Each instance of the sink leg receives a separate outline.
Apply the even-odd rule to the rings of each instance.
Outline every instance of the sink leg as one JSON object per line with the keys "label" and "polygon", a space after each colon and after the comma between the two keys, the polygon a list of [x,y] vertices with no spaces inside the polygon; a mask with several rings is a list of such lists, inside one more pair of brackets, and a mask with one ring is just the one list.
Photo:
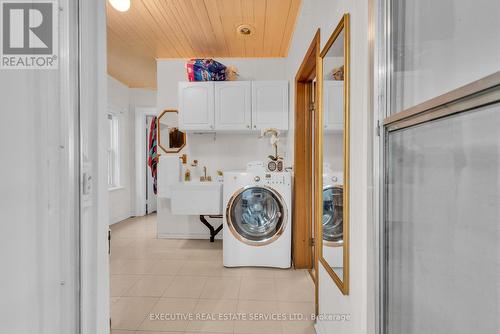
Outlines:
{"label": "sink leg", "polygon": [[[215,236],[222,230],[223,224],[219,224],[221,225],[215,229],[206,219],[204,215],[200,215],[199,218],[202,223],[209,229],[210,233],[210,242],[214,242],[215,240]],[[209,215],[210,218],[222,218],[222,216],[216,215],[218,216],[213,216]]]}
{"label": "sink leg", "polygon": [[222,230],[223,226],[223,224],[220,224],[218,228],[216,229],[215,230],[213,236],[211,236],[210,241],[213,242],[214,242],[214,239],[217,234]]}

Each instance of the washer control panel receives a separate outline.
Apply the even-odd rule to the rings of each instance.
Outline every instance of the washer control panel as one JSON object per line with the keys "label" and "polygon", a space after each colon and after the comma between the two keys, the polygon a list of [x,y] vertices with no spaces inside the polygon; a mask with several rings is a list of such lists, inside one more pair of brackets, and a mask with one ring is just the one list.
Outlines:
{"label": "washer control panel", "polygon": [[271,186],[276,185],[286,185],[290,183],[290,179],[288,174],[284,173],[276,172],[278,173],[267,173],[263,175],[263,184]]}

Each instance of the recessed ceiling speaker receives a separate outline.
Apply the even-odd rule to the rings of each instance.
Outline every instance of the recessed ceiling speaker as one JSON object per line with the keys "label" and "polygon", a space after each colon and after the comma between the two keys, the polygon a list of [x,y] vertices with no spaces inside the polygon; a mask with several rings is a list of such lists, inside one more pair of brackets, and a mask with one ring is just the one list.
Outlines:
{"label": "recessed ceiling speaker", "polygon": [[252,34],[253,32],[253,27],[247,24],[243,24],[237,27],[237,32],[242,35],[244,36],[248,36]]}

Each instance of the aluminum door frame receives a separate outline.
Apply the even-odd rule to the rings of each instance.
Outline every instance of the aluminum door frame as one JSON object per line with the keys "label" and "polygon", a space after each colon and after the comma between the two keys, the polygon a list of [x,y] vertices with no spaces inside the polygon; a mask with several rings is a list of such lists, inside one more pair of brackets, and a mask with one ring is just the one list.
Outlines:
{"label": "aluminum door frame", "polygon": [[429,122],[463,112],[471,112],[475,109],[491,104],[500,102],[500,71],[424,102],[395,114],[390,115],[391,87],[391,78],[390,74],[393,68],[391,53],[390,34],[392,30],[390,16],[390,0],[380,0],[371,10],[372,27],[377,33],[377,39],[371,47],[373,66],[374,89],[372,99],[375,112],[375,126],[377,133],[374,137],[373,155],[374,161],[374,177],[376,189],[373,207],[375,218],[374,230],[375,248],[375,322],[377,334],[385,334],[386,327],[385,318],[385,303],[387,288],[385,281],[386,274],[384,264],[386,253],[387,236],[384,232],[384,223],[388,213],[387,192],[387,160],[388,139],[390,132]]}

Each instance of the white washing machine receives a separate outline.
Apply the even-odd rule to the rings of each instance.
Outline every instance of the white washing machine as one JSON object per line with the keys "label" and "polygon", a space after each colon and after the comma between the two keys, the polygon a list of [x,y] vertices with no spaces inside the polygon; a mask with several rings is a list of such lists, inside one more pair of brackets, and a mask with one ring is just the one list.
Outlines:
{"label": "white washing machine", "polygon": [[291,268],[291,232],[292,228],[291,219],[291,174],[287,172],[267,172],[261,168],[254,168],[244,172],[224,172],[223,200],[224,206],[223,249],[223,262],[225,267],[258,266],[264,267]]}
{"label": "white washing machine", "polygon": [[334,172],[326,163],[323,167],[323,211],[322,220],[323,244],[325,247],[323,250],[323,256],[334,268],[338,268],[342,267],[343,259],[343,172]]}

